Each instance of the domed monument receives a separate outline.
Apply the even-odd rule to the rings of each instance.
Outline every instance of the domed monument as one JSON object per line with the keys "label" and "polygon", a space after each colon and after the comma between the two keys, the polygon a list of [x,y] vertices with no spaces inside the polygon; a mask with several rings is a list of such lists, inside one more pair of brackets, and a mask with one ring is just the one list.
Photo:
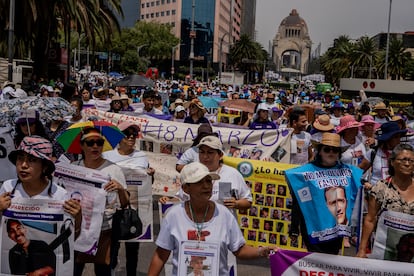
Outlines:
{"label": "domed monument", "polygon": [[272,52],[273,50],[273,60],[277,66],[277,70],[285,76],[287,75],[292,76],[303,74],[307,74],[310,57],[312,42],[310,39],[306,22],[300,17],[296,9],[293,9],[289,15],[282,20],[277,33],[273,41]]}

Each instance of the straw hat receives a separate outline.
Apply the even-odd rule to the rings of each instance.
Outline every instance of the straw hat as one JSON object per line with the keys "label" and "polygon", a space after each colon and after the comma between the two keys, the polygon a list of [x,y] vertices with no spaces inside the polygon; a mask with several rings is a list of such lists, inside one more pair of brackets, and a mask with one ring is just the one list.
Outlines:
{"label": "straw hat", "polygon": [[120,98],[121,102],[123,100],[128,100],[128,104],[131,104],[132,103],[132,99],[129,98],[128,95],[124,94],[121,94]]}
{"label": "straw hat", "polygon": [[317,120],[313,123],[313,127],[318,130],[321,131],[330,131],[334,129],[334,125],[330,123],[330,116],[326,114],[318,116]]}
{"label": "straw hat", "polygon": [[361,126],[362,126],[362,124],[356,121],[354,116],[352,115],[345,115],[347,116],[343,116],[340,120],[340,123],[338,127],[337,125],[336,132],[338,134],[343,131],[347,129],[353,128],[357,128]]}
{"label": "straw hat", "polygon": [[377,103],[374,107],[374,111],[377,110],[387,110],[387,108],[384,102],[381,102]]}
{"label": "straw hat", "polygon": [[341,146],[341,138],[339,134],[327,132],[324,132],[322,135],[321,141],[320,142],[316,141],[312,141],[312,143],[315,148],[319,145],[329,146],[339,148],[341,149],[341,152],[345,152],[349,147],[350,146]]}

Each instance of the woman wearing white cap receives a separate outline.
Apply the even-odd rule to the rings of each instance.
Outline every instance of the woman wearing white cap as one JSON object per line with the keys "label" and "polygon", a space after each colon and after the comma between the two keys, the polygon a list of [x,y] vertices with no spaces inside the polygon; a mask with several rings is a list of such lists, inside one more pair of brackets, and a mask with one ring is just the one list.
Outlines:
{"label": "woman wearing white cap", "polygon": [[255,115],[255,119],[248,128],[253,129],[275,129],[278,127],[277,126],[274,122],[270,120],[269,113],[270,108],[267,103],[262,103],[257,106],[257,110]]}
{"label": "woman wearing white cap", "polygon": [[[210,200],[213,192],[213,181],[221,179],[218,174],[210,171],[207,167],[200,163],[194,162],[184,167],[181,173],[181,181],[183,189],[189,196],[189,200],[172,207],[164,219],[161,225],[161,229],[156,242],[157,246],[148,271],[148,275],[159,275],[172,250],[173,253],[173,275],[186,275],[187,271],[186,258],[179,258],[180,254],[192,253],[187,251],[196,251],[207,256],[211,264],[209,273],[212,275],[228,275],[227,259],[229,249],[237,258],[244,259],[250,259],[269,256],[270,251],[270,247],[262,247],[256,248],[246,245],[243,235],[235,218],[225,207]],[[207,252],[200,250],[191,250],[190,247],[202,249],[207,245],[211,245],[211,251]],[[213,261],[214,257],[218,258]],[[191,255],[187,255],[189,259]]]}

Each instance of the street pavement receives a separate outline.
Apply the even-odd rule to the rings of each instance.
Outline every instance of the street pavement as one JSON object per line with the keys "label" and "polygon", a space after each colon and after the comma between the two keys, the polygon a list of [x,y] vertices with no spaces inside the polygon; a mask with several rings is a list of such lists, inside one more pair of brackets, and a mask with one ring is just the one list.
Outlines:
{"label": "street pavement", "polygon": [[[262,276],[271,276],[268,259],[261,258],[260,259],[250,260],[238,260],[237,263],[238,276],[249,276],[253,275]],[[149,242],[147,243],[141,243],[139,252],[137,272],[137,276],[142,276],[147,275],[147,272],[151,259],[156,247],[154,242]],[[115,272],[116,276],[126,276],[125,263],[125,249],[122,243],[119,252],[118,261],[118,265]],[[157,204],[158,197],[154,197],[154,210],[153,214],[154,224],[154,231],[155,239],[159,231],[159,226],[158,203]],[[84,271],[83,276],[94,276],[93,265],[87,264]],[[350,256],[355,255],[355,249],[356,248],[352,247],[345,250],[345,255]],[[163,276],[167,276],[164,271],[160,274]]]}

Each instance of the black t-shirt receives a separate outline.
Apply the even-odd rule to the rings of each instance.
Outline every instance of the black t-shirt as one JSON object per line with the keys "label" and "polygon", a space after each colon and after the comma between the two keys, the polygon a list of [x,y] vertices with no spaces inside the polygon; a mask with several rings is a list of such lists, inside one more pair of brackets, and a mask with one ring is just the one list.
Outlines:
{"label": "black t-shirt", "polygon": [[25,274],[44,267],[49,265],[55,272],[49,275],[55,275],[56,269],[56,256],[55,254],[44,241],[31,240],[28,249],[27,254],[21,246],[16,244],[9,252],[9,263],[10,269],[12,274],[21,275],[27,275]]}

